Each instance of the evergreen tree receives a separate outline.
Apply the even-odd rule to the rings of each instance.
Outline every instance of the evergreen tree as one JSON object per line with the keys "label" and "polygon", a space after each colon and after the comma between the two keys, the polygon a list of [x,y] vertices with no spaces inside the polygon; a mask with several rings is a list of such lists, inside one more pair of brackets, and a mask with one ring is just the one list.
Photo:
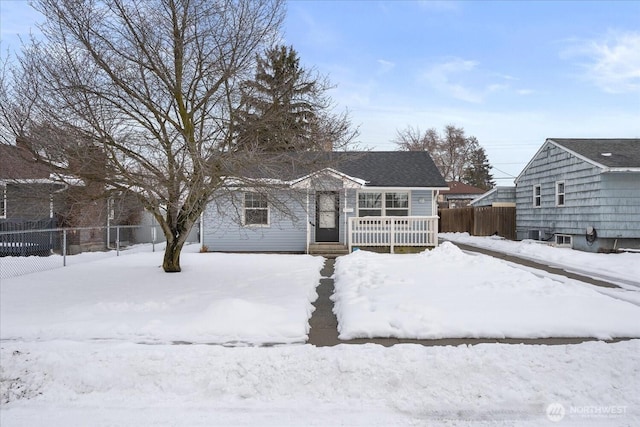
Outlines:
{"label": "evergreen tree", "polygon": [[282,151],[323,149],[318,142],[324,139],[315,137],[318,133],[320,125],[320,111],[328,107],[329,103],[323,96],[323,92],[327,89],[326,85],[301,67],[297,52],[291,47],[277,46],[267,50],[263,56],[258,56],[255,78],[244,83],[240,108],[236,115],[235,128],[238,145],[242,148],[259,148],[265,151]]}
{"label": "evergreen tree", "polygon": [[483,148],[478,145],[476,149],[472,151],[470,155],[462,177],[462,182],[485,190],[489,190],[495,185],[492,174],[490,172],[491,167],[484,148]]}

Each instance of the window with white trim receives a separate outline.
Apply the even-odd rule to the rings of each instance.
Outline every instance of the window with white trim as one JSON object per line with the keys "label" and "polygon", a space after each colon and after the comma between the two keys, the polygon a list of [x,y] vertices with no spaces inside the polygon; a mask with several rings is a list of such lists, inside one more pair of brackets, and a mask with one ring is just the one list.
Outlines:
{"label": "window with white trim", "polygon": [[6,187],[7,186],[4,185],[0,186],[0,218],[6,218],[7,216],[7,192]]}
{"label": "window with white trim", "polygon": [[385,216],[408,216],[409,212],[409,201],[408,193],[404,192],[396,192],[392,193],[385,193]]}
{"label": "window with white trim", "polygon": [[250,192],[246,192],[244,195],[244,226],[269,226],[269,210],[266,196],[258,193]]}
{"label": "window with white trim", "polygon": [[564,206],[565,204],[565,182],[563,181],[559,181],[557,182],[556,183],[556,206]]}
{"label": "window with white trim", "polygon": [[556,234],[555,237],[555,242],[556,246],[568,247],[572,247],[572,236],[568,235]]}
{"label": "window with white trim", "polygon": [[409,192],[358,192],[358,217],[375,216],[409,216]]}
{"label": "window with white trim", "polygon": [[367,216],[383,216],[382,193],[363,192],[358,194],[358,216],[362,217]]}
{"label": "window with white trim", "polygon": [[538,184],[533,186],[533,206],[536,207],[541,207],[541,186],[542,185]]}

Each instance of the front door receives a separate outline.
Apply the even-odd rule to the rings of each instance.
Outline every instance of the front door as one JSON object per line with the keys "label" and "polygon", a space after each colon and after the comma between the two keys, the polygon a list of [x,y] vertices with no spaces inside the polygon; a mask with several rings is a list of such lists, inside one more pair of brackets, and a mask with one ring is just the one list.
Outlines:
{"label": "front door", "polygon": [[339,207],[340,205],[338,192],[316,192],[316,242],[339,242]]}

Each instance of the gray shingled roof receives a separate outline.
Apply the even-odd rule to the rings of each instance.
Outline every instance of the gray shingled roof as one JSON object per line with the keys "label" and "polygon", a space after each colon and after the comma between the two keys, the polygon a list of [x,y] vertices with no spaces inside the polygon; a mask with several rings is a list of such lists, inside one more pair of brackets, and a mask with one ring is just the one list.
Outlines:
{"label": "gray shingled roof", "polygon": [[339,160],[334,169],[352,177],[360,178],[366,181],[368,186],[392,187],[448,187],[430,156],[427,152],[394,151],[392,152],[372,151],[352,153],[347,152],[337,153]]}
{"label": "gray shingled roof", "polygon": [[[607,167],[616,168],[640,168],[640,139],[575,139],[549,138],[549,140],[588,159]],[[602,155],[605,154],[610,153],[610,155]]]}
{"label": "gray shingled roof", "polygon": [[253,159],[242,175],[246,177],[262,179],[276,179],[291,181],[301,178],[324,169],[330,168],[346,175],[366,181],[366,186],[385,187],[448,187],[428,152],[391,151],[369,151],[367,152],[315,152],[289,153]]}

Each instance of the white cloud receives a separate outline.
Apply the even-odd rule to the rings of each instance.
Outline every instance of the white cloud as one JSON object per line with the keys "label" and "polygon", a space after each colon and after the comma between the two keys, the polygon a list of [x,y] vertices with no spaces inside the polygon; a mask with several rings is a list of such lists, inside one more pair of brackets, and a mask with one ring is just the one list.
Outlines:
{"label": "white cloud", "polygon": [[589,40],[573,41],[571,46],[562,53],[563,57],[571,58],[578,57],[587,58],[581,65],[584,70],[584,78],[592,82],[606,92],[615,93],[640,92],[640,33],[636,32],[621,33],[617,32],[611,32],[601,39],[597,40]]}
{"label": "white cloud", "polygon": [[395,63],[393,62],[382,59],[378,59],[377,61],[379,65],[378,70],[378,74],[383,74],[388,72],[395,68]]}
{"label": "white cloud", "polygon": [[476,69],[479,62],[457,58],[452,59],[452,60],[432,66],[422,77],[435,88],[443,92],[447,93],[454,98],[473,103],[481,103],[483,100],[483,94],[468,87],[458,81],[452,81],[456,79],[460,80],[460,76]]}

